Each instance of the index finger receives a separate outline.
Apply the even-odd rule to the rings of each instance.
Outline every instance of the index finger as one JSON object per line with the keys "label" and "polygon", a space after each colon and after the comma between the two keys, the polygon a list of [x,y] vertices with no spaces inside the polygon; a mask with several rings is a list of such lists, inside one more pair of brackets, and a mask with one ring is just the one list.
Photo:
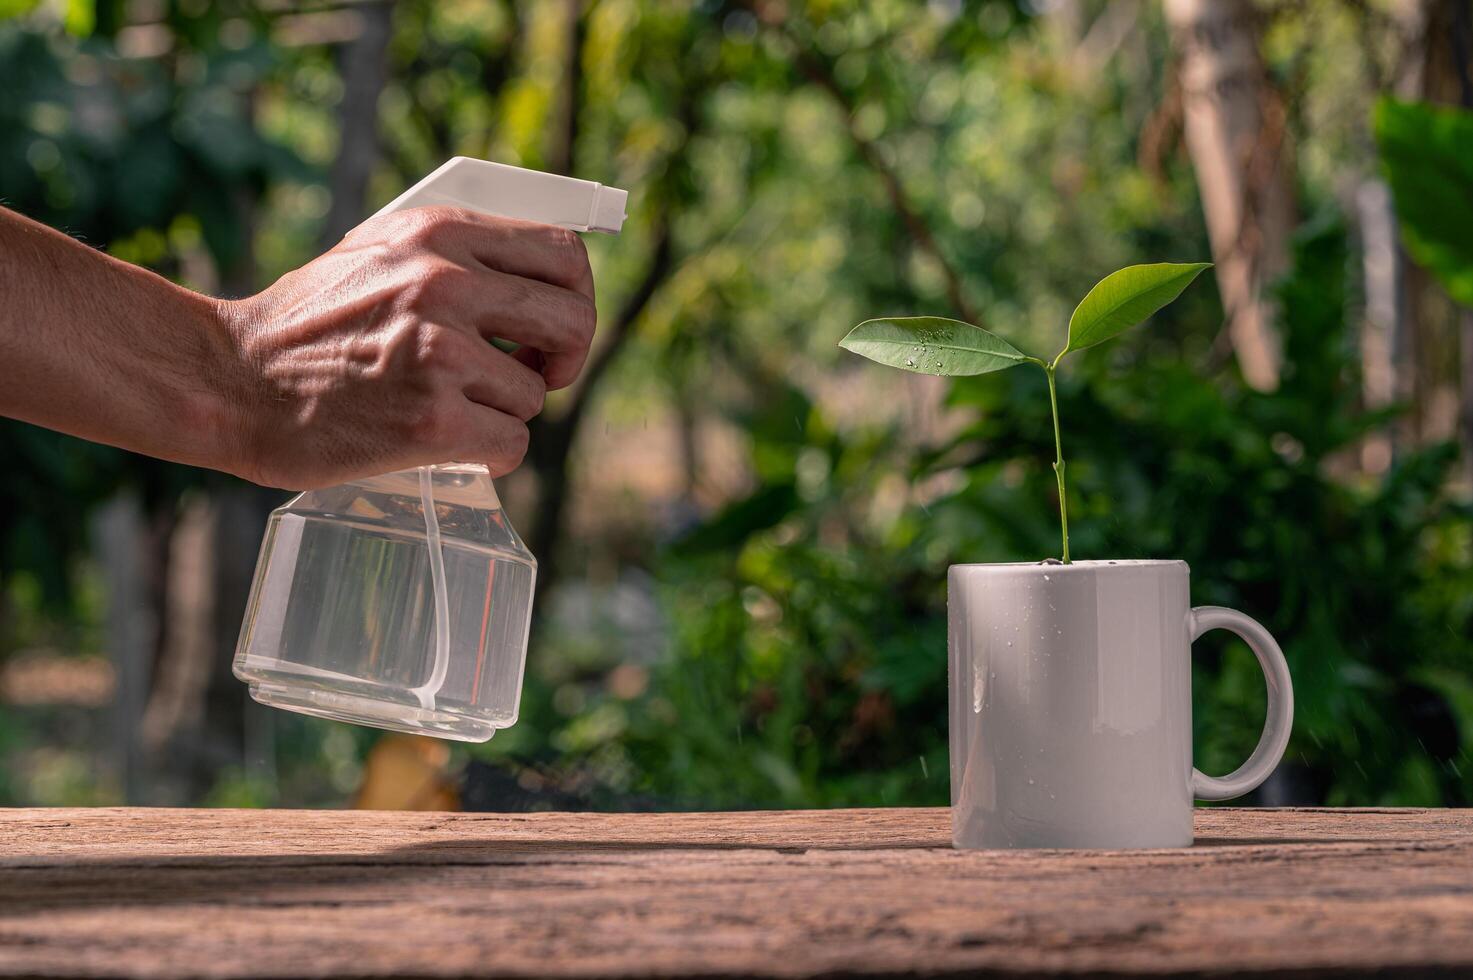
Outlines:
{"label": "index finger", "polygon": [[466,211],[457,222],[459,244],[477,261],[496,271],[544,282],[578,292],[591,300],[595,299],[593,278],[585,244],[576,232],[558,226]]}

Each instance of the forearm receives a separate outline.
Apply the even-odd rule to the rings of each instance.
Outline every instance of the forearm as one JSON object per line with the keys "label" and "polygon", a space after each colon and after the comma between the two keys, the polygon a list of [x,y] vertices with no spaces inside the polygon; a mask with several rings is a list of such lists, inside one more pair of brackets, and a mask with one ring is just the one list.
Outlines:
{"label": "forearm", "polygon": [[0,207],[0,414],[156,457],[239,472],[243,470],[234,407],[238,401],[237,356],[222,319],[220,302],[191,292],[145,270],[123,263]]}
{"label": "forearm", "polygon": [[[541,411],[547,387],[570,384],[586,357],[595,327],[592,274],[582,242],[564,229],[444,208],[421,208],[371,219],[332,249],[254,296],[227,302],[202,297],[0,208],[0,414],[162,458],[218,469],[271,485],[300,490],[452,459],[485,464],[497,476],[520,464],[529,438],[526,421]],[[495,338],[523,345],[512,355],[487,342]]]}

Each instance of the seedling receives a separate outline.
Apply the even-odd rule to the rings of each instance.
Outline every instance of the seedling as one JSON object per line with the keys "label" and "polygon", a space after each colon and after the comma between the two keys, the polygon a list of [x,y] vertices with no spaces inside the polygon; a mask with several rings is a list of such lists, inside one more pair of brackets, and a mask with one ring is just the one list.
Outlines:
{"label": "seedling", "polygon": [[852,329],[839,345],[876,362],[916,373],[938,376],[980,375],[1027,363],[1041,368],[1047,376],[1056,452],[1055,471],[1057,480],[1062,539],[1062,562],[1070,563],[1065,469],[1055,383],[1057,367],[1066,354],[1095,346],[1140,323],[1177,298],[1210,263],[1130,265],[1100,280],[1077,306],[1070,318],[1066,345],[1050,362],[1026,354],[993,332],[965,322],[939,317],[884,318],[867,320]]}

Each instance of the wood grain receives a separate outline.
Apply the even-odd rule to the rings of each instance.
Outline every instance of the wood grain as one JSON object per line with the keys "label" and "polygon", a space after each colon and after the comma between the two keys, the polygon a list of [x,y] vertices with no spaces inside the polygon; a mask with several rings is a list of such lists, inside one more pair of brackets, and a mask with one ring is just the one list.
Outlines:
{"label": "wood grain", "polygon": [[958,852],[950,848],[947,811],[907,809],[719,814],[556,814],[504,815],[290,811],[74,809],[0,811],[0,975],[171,977],[318,976],[738,976],[1138,974],[1473,975],[1473,810],[1201,810],[1195,848],[1153,851]]}

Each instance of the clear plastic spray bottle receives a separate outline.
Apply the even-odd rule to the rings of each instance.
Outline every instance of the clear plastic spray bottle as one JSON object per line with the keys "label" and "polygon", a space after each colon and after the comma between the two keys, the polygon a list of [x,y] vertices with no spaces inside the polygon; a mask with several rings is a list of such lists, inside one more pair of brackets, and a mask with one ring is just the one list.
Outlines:
{"label": "clear plastic spray bottle", "polygon": [[[271,513],[234,659],[234,671],[262,704],[353,723],[464,741],[484,741],[517,719],[537,563],[506,517],[488,471],[482,465],[451,462],[352,481],[329,489],[302,493]],[[450,204],[496,215],[617,234],[625,217],[627,192],[598,184],[457,156],[378,212]]]}

